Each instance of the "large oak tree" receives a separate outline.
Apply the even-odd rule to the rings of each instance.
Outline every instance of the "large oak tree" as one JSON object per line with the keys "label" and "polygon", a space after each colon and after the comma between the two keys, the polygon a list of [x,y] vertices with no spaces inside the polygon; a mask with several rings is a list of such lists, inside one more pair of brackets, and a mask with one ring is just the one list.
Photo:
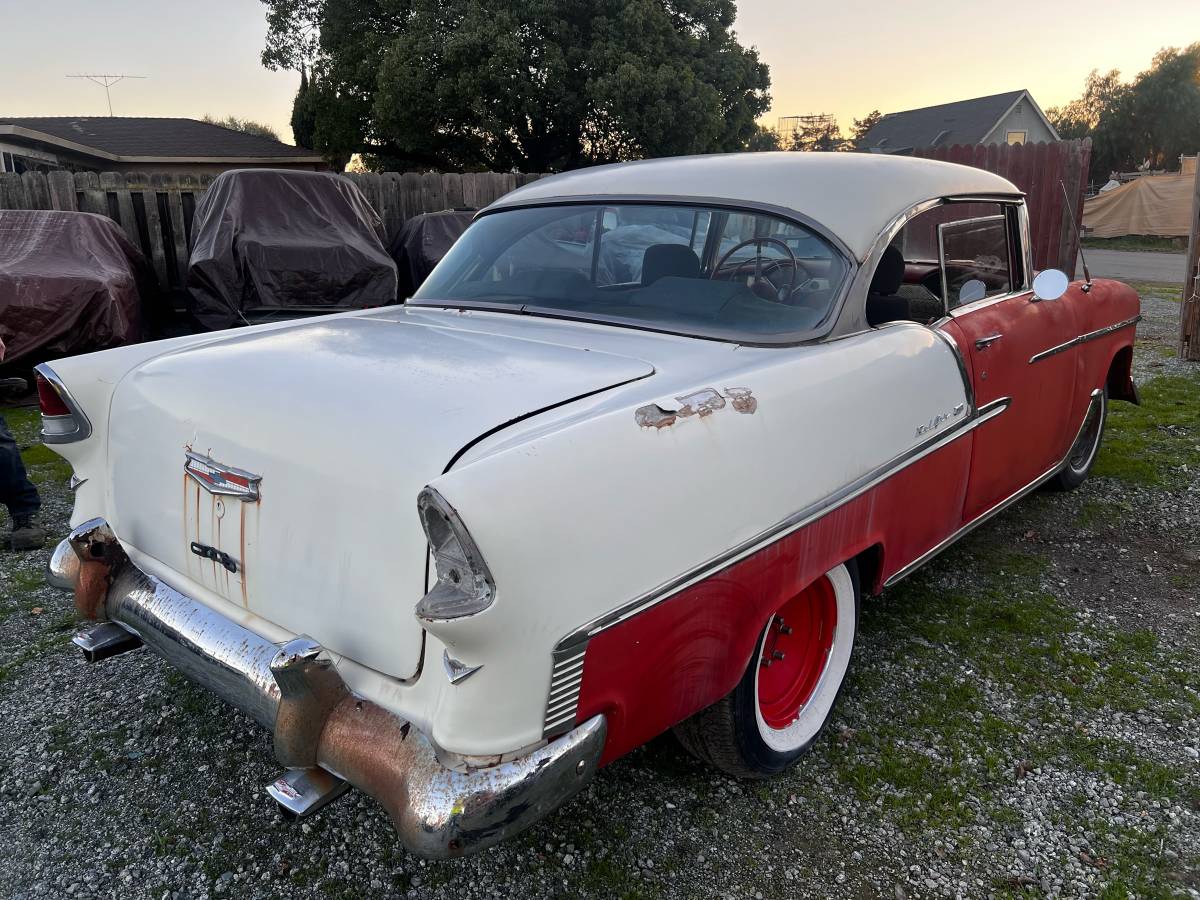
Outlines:
{"label": "large oak tree", "polygon": [[745,149],[758,132],[755,120],[769,108],[769,73],[754,49],[741,46],[732,30],[736,9],[731,0],[404,0],[267,0],[269,32],[262,60],[270,68],[295,68],[305,74],[292,116],[298,139],[338,160],[361,152],[374,167],[544,172],[630,158]]}
{"label": "large oak tree", "polygon": [[1143,166],[1153,169],[1173,169],[1178,167],[1180,154],[1195,154],[1200,147],[1200,42],[1183,49],[1167,48],[1155,55],[1152,66],[1129,83],[1122,83],[1119,71],[1114,70],[1102,75],[1094,70],[1088,77],[1081,97],[1062,106],[1048,110],[1047,114],[1063,138],[1092,137],[1091,179],[1102,183],[1111,173],[1132,171]]}

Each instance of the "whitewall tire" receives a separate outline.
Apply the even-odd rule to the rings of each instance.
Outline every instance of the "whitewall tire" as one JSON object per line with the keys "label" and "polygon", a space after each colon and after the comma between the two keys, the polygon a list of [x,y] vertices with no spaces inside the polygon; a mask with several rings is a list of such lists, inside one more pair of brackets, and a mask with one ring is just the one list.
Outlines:
{"label": "whitewall tire", "polygon": [[835,567],[803,591],[782,604],[763,627],[755,651],[739,684],[729,695],[674,728],[682,744],[698,758],[729,774],[741,777],[765,777],[784,771],[808,750],[828,722],[848,672],[857,631],[860,592],[856,568],[852,562]]}

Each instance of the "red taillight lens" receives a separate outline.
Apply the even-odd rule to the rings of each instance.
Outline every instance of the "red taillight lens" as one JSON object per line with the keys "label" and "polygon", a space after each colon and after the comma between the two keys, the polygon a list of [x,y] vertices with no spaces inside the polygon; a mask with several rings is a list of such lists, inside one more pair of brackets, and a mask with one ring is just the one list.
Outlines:
{"label": "red taillight lens", "polygon": [[46,416],[66,416],[72,413],[53,386],[42,375],[37,375],[36,380],[41,413]]}

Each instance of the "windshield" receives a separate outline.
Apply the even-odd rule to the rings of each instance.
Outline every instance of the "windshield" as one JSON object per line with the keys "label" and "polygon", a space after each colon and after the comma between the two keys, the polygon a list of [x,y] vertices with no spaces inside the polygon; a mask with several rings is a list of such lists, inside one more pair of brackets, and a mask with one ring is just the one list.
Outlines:
{"label": "windshield", "polygon": [[481,217],[458,240],[410,301],[434,305],[475,306],[568,316],[734,340],[768,341],[814,330],[829,317],[847,271],[846,261],[826,240],[800,224],[767,214],[706,207],[631,205],[564,205],[506,210]]}

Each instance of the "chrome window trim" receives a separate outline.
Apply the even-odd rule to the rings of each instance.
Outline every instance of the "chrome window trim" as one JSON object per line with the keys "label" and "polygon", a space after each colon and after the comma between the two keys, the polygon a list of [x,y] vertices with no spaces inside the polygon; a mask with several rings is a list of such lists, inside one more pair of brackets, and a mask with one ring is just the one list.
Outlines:
{"label": "chrome window trim", "polygon": [[656,605],[692,585],[836,510],[885,480],[1004,412],[1011,402],[1011,398],[1002,397],[969,412],[965,418],[871,470],[833,493],[807,506],[754,536],[667,582],[614,609],[595,618],[563,637],[556,646],[554,654],[565,654],[569,649],[584,644],[597,634],[622,622]]}
{"label": "chrome window trim", "polygon": [[1065,351],[1073,347],[1108,335],[1125,328],[1134,326],[1143,318],[1140,314],[1133,317],[1111,325],[1080,335],[1065,342],[1051,347],[1036,354],[1029,359],[1029,365],[1041,360]]}
{"label": "chrome window trim", "polygon": [[1022,289],[986,298],[957,308],[949,312],[949,317],[954,318],[974,312],[1004,301],[1028,296],[1031,292],[1027,287]]}
{"label": "chrome window trim", "polygon": [[1070,452],[1079,438],[1087,421],[1087,414],[1096,398],[1103,393],[1102,389],[1096,389],[1091,392],[1089,406],[1084,413],[1083,419],[1062,460],[1038,476],[1029,483],[970,521],[888,578],[883,585],[885,589],[894,585],[932,559],[963,537],[1031,492],[1062,469],[1070,459]]}
{"label": "chrome window trim", "polygon": [[[1025,251],[1024,289],[1014,292],[1018,295],[1028,290],[1032,275],[1032,262],[1028,223],[1028,213],[1024,193],[981,195],[953,195],[925,200],[898,214],[883,227],[858,268],[833,328],[822,340],[829,341],[873,330],[866,322],[865,307],[859,306],[857,320],[845,316],[848,305],[845,301],[851,296],[861,296],[865,304],[867,287],[882,254],[902,228],[915,217],[936,207],[958,203],[995,203],[1007,208],[1011,207],[1017,210],[1020,235]],[[943,311],[947,314],[943,287]]]}
{"label": "chrome window trim", "polygon": [[[1006,208],[1001,213],[987,216],[979,216],[938,224],[938,242],[939,264],[943,293],[944,309],[952,314],[954,310],[964,308],[971,304],[960,304],[951,308],[948,295],[948,284],[946,278],[946,267],[944,239],[944,231],[947,227],[960,225],[1000,220],[1004,225],[1006,236],[1006,247],[1011,239],[1009,228],[1010,222]],[[1007,246],[1008,268],[1009,272],[1010,290],[1003,293],[1008,294],[1014,293],[1011,289],[1012,279],[1012,248]],[[992,297],[985,297],[978,301],[972,302],[979,303]]]}
{"label": "chrome window trim", "polygon": [[[90,421],[61,379],[45,362],[34,366],[35,372],[51,384],[70,412],[70,416],[77,426],[73,432],[47,432],[44,428],[40,429],[40,440],[46,444],[56,444],[76,442],[84,440],[91,436],[93,428]],[[62,416],[50,417],[56,420],[67,418]]]}

